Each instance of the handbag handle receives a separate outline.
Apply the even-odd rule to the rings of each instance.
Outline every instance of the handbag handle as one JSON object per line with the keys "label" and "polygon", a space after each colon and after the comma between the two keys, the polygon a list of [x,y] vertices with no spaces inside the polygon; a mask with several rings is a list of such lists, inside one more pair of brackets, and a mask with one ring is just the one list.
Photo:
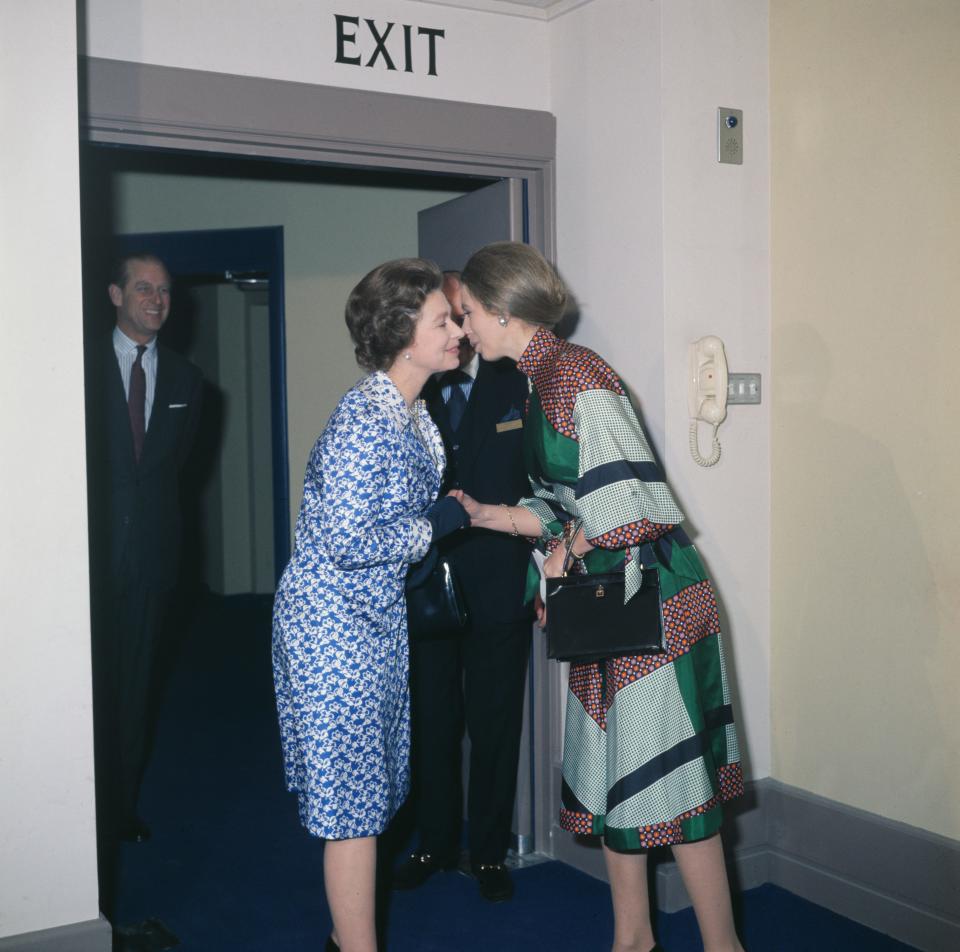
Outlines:
{"label": "handbag handle", "polygon": [[577,520],[567,539],[566,548],[564,555],[563,568],[562,576],[565,577],[568,575],[567,566],[571,556],[574,542],[577,534],[581,530],[583,518]]}
{"label": "handbag handle", "polygon": [[[564,559],[562,577],[567,577],[568,573],[567,568],[568,563],[572,554],[573,545],[577,534],[582,527],[583,519],[579,518],[576,522],[567,539],[566,548]],[[641,561],[640,566],[641,573],[645,569]]]}

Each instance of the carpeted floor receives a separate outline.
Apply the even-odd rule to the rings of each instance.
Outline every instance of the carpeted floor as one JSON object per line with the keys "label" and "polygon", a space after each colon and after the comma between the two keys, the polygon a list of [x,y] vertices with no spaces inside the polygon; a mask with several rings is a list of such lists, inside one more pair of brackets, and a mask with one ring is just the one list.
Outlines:
{"label": "carpeted floor", "polygon": [[[203,602],[172,656],[153,757],[145,781],[140,811],[154,832],[149,843],[124,846],[118,921],[125,924],[155,916],[180,937],[184,952],[302,952],[320,950],[331,924],[322,889],[322,845],[299,827],[295,799],[284,790],[273,699],[270,663],[270,599],[257,597],[210,598]],[[391,894],[386,911],[386,949],[390,952],[511,952],[515,950],[608,951],[613,934],[608,886],[555,861],[515,871],[516,896],[512,902],[491,906],[479,898],[474,882],[458,872],[435,876],[419,891]],[[770,885],[737,896],[739,927],[748,952],[907,952],[910,948]],[[658,917],[658,938],[668,952],[702,950],[692,911]]]}

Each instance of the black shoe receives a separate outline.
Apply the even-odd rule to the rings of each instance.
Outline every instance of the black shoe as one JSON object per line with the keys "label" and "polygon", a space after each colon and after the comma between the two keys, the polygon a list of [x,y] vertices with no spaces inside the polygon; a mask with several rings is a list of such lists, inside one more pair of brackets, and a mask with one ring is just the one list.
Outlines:
{"label": "black shoe", "polygon": [[151,918],[132,926],[115,928],[113,932],[113,952],[165,952],[176,947],[180,944],[180,940],[157,919]]}
{"label": "black shoe", "polygon": [[395,889],[404,890],[410,890],[420,887],[434,873],[453,869],[456,864],[429,853],[418,850],[410,855],[408,859],[394,871],[392,883]]}
{"label": "black shoe", "polygon": [[486,900],[493,903],[507,901],[513,897],[514,887],[510,874],[503,864],[482,864],[472,867],[473,874],[477,881],[481,896]]}
{"label": "black shoe", "polygon": [[138,817],[134,816],[120,827],[120,838],[124,841],[129,842],[140,843],[145,842],[150,839],[151,833],[150,829],[144,821]]}

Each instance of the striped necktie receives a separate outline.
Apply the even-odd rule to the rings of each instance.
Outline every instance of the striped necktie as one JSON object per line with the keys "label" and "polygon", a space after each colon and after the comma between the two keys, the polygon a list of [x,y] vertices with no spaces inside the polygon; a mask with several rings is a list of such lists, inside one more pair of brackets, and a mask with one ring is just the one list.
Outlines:
{"label": "striped necktie", "polygon": [[458,429],[467,405],[467,399],[463,391],[462,384],[470,381],[470,376],[461,370],[454,370],[443,374],[442,385],[450,387],[450,392],[446,402],[447,413],[451,428],[454,432]]}

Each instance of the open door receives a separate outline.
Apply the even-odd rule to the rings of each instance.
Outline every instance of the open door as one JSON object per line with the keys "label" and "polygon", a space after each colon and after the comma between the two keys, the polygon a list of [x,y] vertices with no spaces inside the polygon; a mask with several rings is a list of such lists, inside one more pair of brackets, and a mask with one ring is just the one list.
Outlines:
{"label": "open door", "polygon": [[505,240],[526,241],[526,226],[523,196],[524,184],[520,179],[504,179],[496,183],[433,207],[418,212],[419,256],[435,261],[442,270],[461,270],[474,251],[491,242]]}
{"label": "open door", "polygon": [[[524,182],[518,179],[504,179],[491,185],[418,212],[419,256],[435,261],[443,270],[461,270],[474,251],[492,242],[506,240],[524,241],[527,233],[524,202]],[[513,824],[513,848],[520,857],[544,848],[535,842],[535,763],[533,737],[535,666],[539,653],[533,650],[529,662]],[[467,790],[467,766],[469,758],[469,739],[465,736],[463,744],[463,790]]]}

